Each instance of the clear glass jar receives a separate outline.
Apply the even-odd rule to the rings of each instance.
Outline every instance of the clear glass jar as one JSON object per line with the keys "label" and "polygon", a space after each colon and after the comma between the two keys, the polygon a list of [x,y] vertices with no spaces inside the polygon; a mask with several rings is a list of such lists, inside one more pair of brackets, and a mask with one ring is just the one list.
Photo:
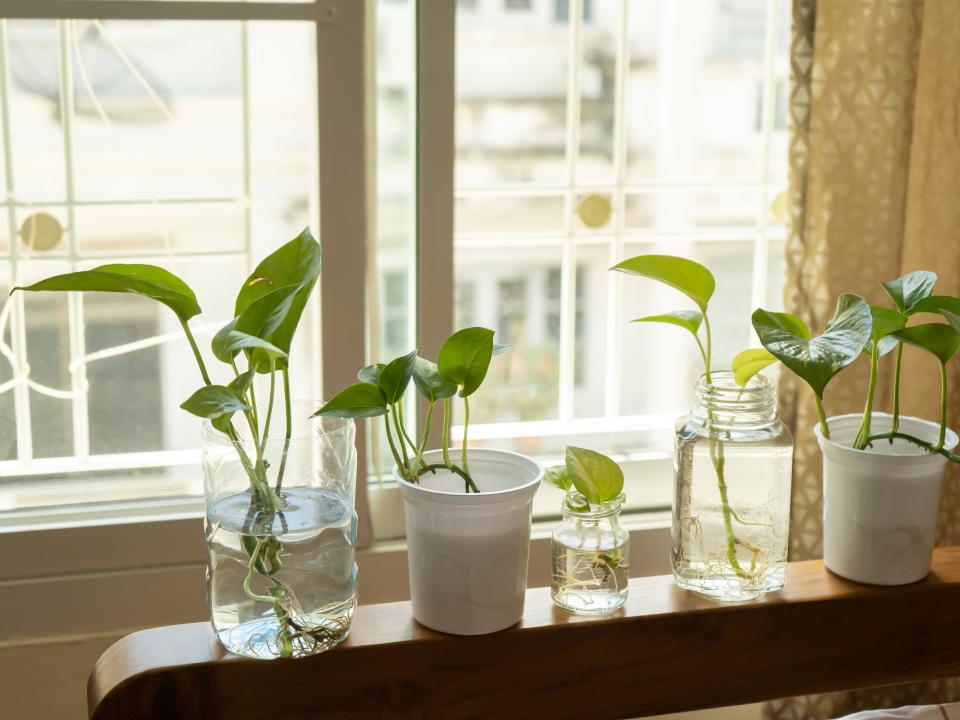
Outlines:
{"label": "clear glass jar", "polygon": [[711,384],[701,375],[696,387],[693,410],[677,422],[674,466],[675,488],[672,529],[672,566],[677,585],[709,598],[725,601],[749,600],[782,587],[785,581],[789,531],[793,438],[778,418],[775,387],[771,379],[757,374],[744,389],[737,385],[731,372],[712,372]]}
{"label": "clear glass jar", "polygon": [[[356,469],[355,430],[353,421],[334,418],[316,418],[298,423],[288,442],[281,427],[272,432],[259,453],[238,418],[233,422],[239,436],[236,442],[206,422],[202,431],[206,505],[207,597],[212,625],[223,647],[234,653],[254,658],[299,657],[325,651],[347,637],[356,605],[357,568],[355,561],[357,518],[354,508]],[[299,406],[293,418],[304,418],[323,403]]]}
{"label": "clear glass jar", "polygon": [[[551,596],[557,605],[571,612],[582,614],[601,614],[615,610],[625,603],[628,590],[629,534],[618,522],[624,495],[602,505],[590,505],[588,510],[580,512],[570,509],[566,496],[561,504],[563,519],[552,534],[552,573]],[[586,505],[586,498],[574,492],[580,502]]]}

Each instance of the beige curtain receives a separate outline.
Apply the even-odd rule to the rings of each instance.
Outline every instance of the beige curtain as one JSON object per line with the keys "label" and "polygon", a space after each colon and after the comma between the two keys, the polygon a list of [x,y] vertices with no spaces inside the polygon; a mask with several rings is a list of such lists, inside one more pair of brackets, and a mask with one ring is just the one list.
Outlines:
{"label": "beige curtain", "polygon": [[[960,295],[960,0],[794,0],[791,54],[790,228],[787,251],[786,307],[819,331],[833,312],[836,297],[843,291],[857,292],[873,303],[888,304],[879,282],[920,268],[938,272],[937,294]],[[792,560],[822,556],[821,456],[811,431],[817,416],[808,390],[786,373],[781,382],[782,409],[796,436],[790,548]],[[960,699],[960,682],[953,681],[789,699],[766,704],[765,718],[797,720],[830,718],[863,709]],[[935,419],[938,413],[939,383],[936,361],[911,348],[905,350],[901,400],[904,413]],[[867,382],[866,362],[843,372],[827,390],[826,409],[829,414],[861,411]],[[942,499],[938,542],[942,544],[960,543],[958,472],[952,465]],[[954,363],[951,372],[950,418],[953,426],[960,424],[960,363]],[[891,362],[882,363],[879,408],[889,410]]]}

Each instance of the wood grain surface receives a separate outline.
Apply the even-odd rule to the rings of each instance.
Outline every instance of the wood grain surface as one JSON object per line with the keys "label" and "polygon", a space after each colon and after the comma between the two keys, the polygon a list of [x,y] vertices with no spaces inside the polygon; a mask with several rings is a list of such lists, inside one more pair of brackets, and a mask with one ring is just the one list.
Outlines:
{"label": "wood grain surface", "polygon": [[113,645],[97,662],[88,684],[89,715],[97,720],[212,719],[246,720],[421,719],[456,720],[469,718],[610,720],[752,702],[797,694],[857,688],[960,675],[960,548],[937,549],[932,574],[920,583],[893,589],[858,585],[830,574],[819,560],[790,564],[786,588],[752,603],[717,604],[677,589],[668,575],[631,580],[628,603],[619,613],[598,619],[572,616],[552,605],[547,588],[528,591],[523,621],[506,631],[481,637],[450,637],[422,627],[413,620],[408,602],[359,607],[349,640],[330,652],[301,660],[252,661],[224,653],[206,622],[136,632]]}

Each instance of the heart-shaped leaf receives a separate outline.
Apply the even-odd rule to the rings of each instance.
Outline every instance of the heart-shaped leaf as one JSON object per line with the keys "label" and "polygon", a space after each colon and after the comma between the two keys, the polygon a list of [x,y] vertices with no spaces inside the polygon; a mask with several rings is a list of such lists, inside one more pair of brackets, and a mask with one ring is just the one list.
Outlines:
{"label": "heart-shaped leaf", "polygon": [[[298,236],[281,247],[262,261],[244,283],[236,299],[234,315],[239,317],[256,300],[278,289],[290,286],[299,286],[282,320],[272,333],[263,337],[275,346],[288,353],[297,327],[310,294],[320,274],[321,262],[320,245],[306,227]],[[281,366],[286,365],[283,359]]]}
{"label": "heart-shaped leaf", "polygon": [[236,319],[236,330],[267,339],[280,327],[289,313],[298,292],[303,288],[303,284],[295,284],[279,288],[262,296],[250,304]]}
{"label": "heart-shaped leaf", "polygon": [[544,482],[566,492],[569,491],[573,484],[572,479],[568,474],[565,466],[561,465],[548,468],[545,473],[544,478]]}
{"label": "heart-shaped leaf", "polygon": [[413,380],[422,396],[432,402],[454,396],[457,392],[458,386],[443,379],[436,364],[422,357],[418,357],[415,362]]}
{"label": "heart-shaped leaf", "polygon": [[605,455],[591,450],[569,446],[566,448],[565,463],[567,473],[578,491],[593,505],[600,505],[615,499],[622,493],[624,478],[623,473],[619,465]]}
{"label": "heart-shaped leaf", "polygon": [[687,330],[696,336],[703,319],[703,314],[698,311],[692,311],[680,310],[636,319],[631,321],[635,323],[646,323],[651,322],[668,324],[677,326]]}
{"label": "heart-shaped leaf", "polygon": [[912,314],[914,306],[918,301],[931,295],[938,276],[931,271],[914,271],[892,281],[881,282],[882,286],[898,308],[903,313]]}
{"label": "heart-shaped leaf", "polygon": [[734,359],[732,365],[736,383],[743,388],[758,373],[773,363],[777,362],[777,358],[765,349],[747,349],[739,353]]}
{"label": "heart-shaped leaf", "polygon": [[950,326],[956,331],[960,332],[960,316],[948,310],[943,310],[942,314],[947,320]]}
{"label": "heart-shaped leaf", "polygon": [[313,414],[313,417],[320,416],[331,416],[343,418],[359,418],[374,417],[384,415],[388,412],[388,405],[387,400],[379,386],[364,382],[360,382],[351,385],[337,393],[331,400]]}
{"label": "heart-shaped leaf", "polygon": [[[878,357],[885,355],[896,347],[899,340],[891,334],[903,328],[906,322],[906,316],[900,312],[879,306],[871,306],[872,324],[871,336],[873,341],[877,342],[878,348]],[[872,351],[872,341],[864,349],[863,353],[869,356]]]}
{"label": "heart-shaped leaf", "polygon": [[438,355],[438,369],[442,378],[460,387],[460,395],[465,398],[475,392],[483,382],[493,355],[493,343],[494,331],[480,327],[471,327],[460,330],[449,337],[440,348]]}
{"label": "heart-shaped leaf", "polygon": [[933,354],[943,363],[948,362],[960,347],[960,333],[950,325],[939,323],[929,323],[912,326],[898,331],[893,335],[904,342],[921,348]]}
{"label": "heart-shaped leaf", "polygon": [[796,323],[784,323],[784,314],[774,313],[759,309],[752,314],[753,325],[764,347],[807,383],[818,397],[822,398],[825,387],[834,376],[857,359],[871,337],[872,318],[870,307],[863,298],[853,294],[843,294],[839,298],[835,314],[822,335],[811,340],[796,332]]}
{"label": "heart-shaped leaf", "polygon": [[943,315],[944,311],[948,311],[956,315],[960,315],[960,298],[949,296],[931,296],[918,300],[914,305],[910,314],[923,313],[933,313]]}
{"label": "heart-shaped leaf", "polygon": [[377,383],[390,404],[400,401],[412,377],[417,356],[417,350],[395,359],[383,367],[379,374]]}
{"label": "heart-shaped leaf", "polygon": [[198,390],[179,407],[199,417],[212,420],[231,415],[238,411],[245,411],[252,408],[242,398],[229,388],[221,385],[206,385]]}
{"label": "heart-shaped leaf", "polygon": [[185,282],[165,269],[153,265],[139,264],[106,264],[90,270],[69,273],[51,277],[26,287],[16,287],[11,292],[21,290],[34,292],[43,291],[90,291],[137,294],[151,298],[167,306],[184,322],[201,312],[195,294]]}
{"label": "heart-shaped leaf", "polygon": [[244,397],[252,382],[255,375],[255,370],[251,369],[237,375],[228,385],[227,387],[239,397]]}
{"label": "heart-shaped leaf", "polygon": [[256,351],[264,353],[269,362],[275,363],[277,359],[286,357],[286,352],[262,338],[235,330],[228,324],[215,335],[211,344],[214,355],[223,362],[229,363],[241,350],[250,351]]}
{"label": "heart-shaped leaf", "polygon": [[358,379],[363,382],[377,385],[379,380],[380,374],[385,366],[383,363],[377,363],[366,366],[358,372]]}
{"label": "heart-shaped leaf", "polygon": [[691,298],[699,307],[701,311],[706,312],[708,303],[715,290],[715,279],[711,272],[701,264],[685,258],[666,255],[643,255],[625,260],[610,269],[613,270],[649,278],[671,286]]}

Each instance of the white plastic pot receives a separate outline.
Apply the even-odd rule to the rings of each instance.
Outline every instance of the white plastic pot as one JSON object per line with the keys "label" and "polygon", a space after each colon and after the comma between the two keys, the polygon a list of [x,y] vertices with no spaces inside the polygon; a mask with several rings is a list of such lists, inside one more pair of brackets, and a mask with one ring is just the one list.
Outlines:
{"label": "white plastic pot", "polygon": [[[851,446],[860,426],[862,414],[852,414],[829,418],[830,439],[824,438],[818,426],[815,431],[823,456],[824,528],[824,562],[832,572],[854,581],[876,585],[902,585],[920,580],[929,573],[946,458],[900,439],[876,441],[868,450],[855,450]],[[900,417],[899,431],[932,443],[936,442],[939,430],[938,424],[911,417]],[[892,417],[885,413],[874,413],[870,431],[875,434],[890,431]],[[952,450],[958,443],[958,436],[948,429],[944,447]]]}
{"label": "white plastic pot", "polygon": [[[502,630],[518,622],[523,614],[533,498],[544,472],[538,463],[522,455],[501,450],[475,449],[469,451],[470,472],[481,493],[465,493],[463,479],[445,470],[423,475],[418,486],[402,480],[394,469],[404,499],[411,597],[414,617],[423,625],[442,632],[460,635],[478,635]],[[440,450],[424,453],[424,461],[431,464],[443,462]]]}

